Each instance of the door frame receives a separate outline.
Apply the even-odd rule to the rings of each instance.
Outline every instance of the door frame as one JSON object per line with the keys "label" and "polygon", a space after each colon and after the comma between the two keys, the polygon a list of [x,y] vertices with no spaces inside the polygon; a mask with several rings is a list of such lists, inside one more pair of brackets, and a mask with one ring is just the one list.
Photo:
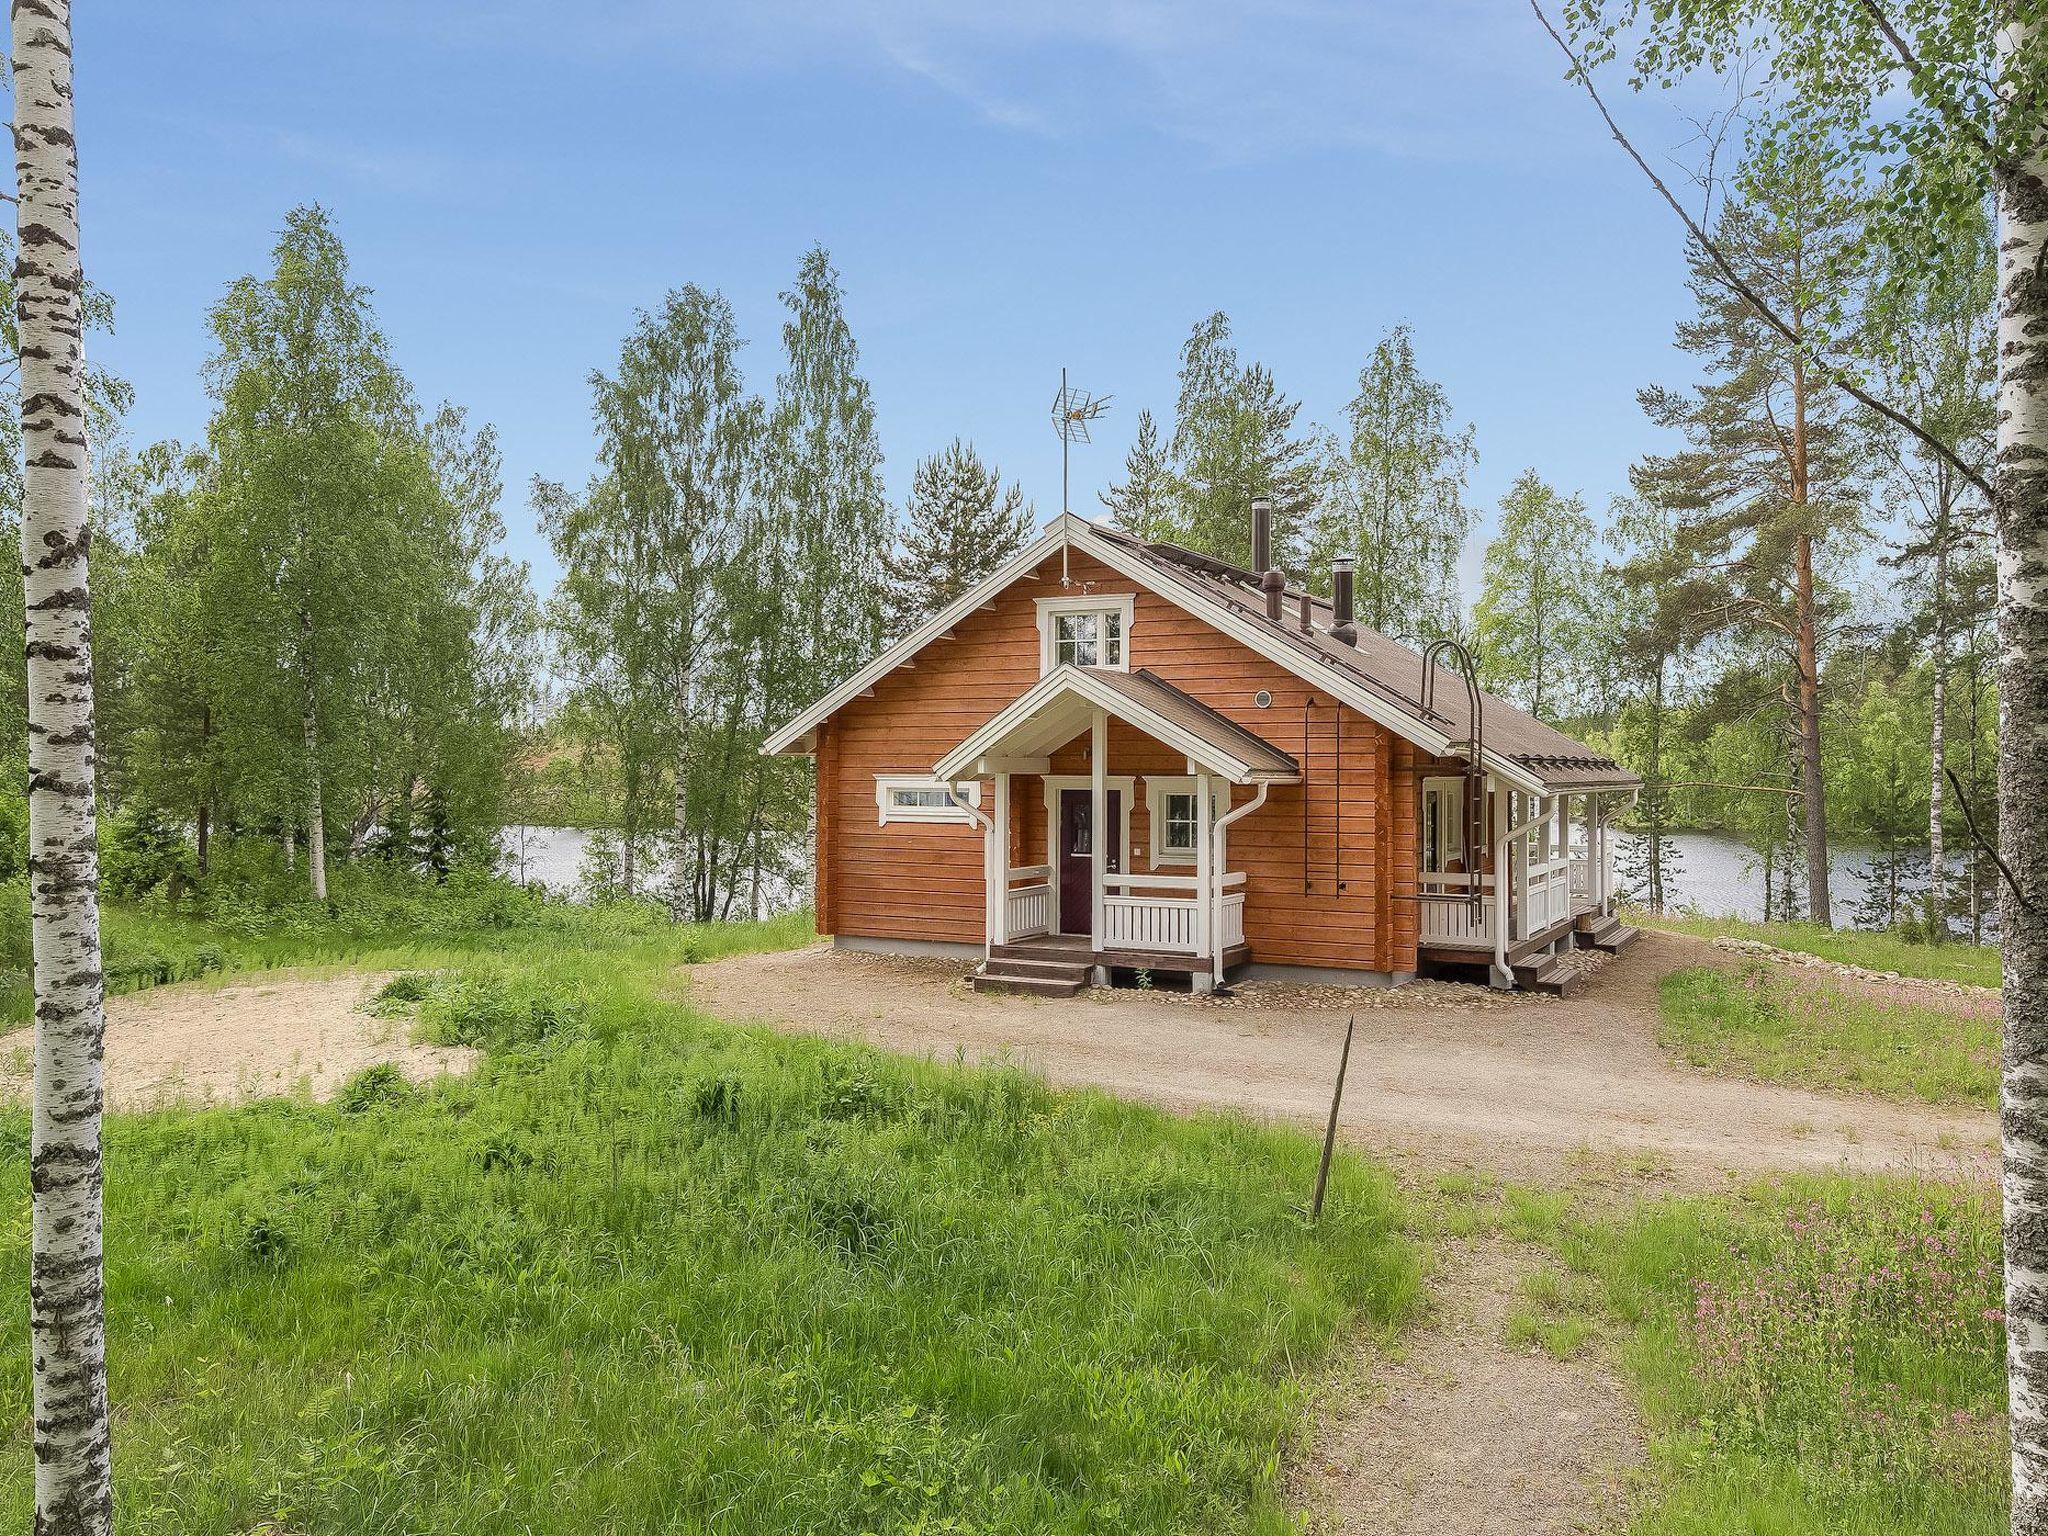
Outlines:
{"label": "door frame", "polygon": [[[1054,935],[1067,936],[1060,922],[1058,895],[1062,877],[1062,857],[1059,802],[1061,790],[1092,790],[1094,780],[1088,775],[1046,775],[1042,781],[1046,812],[1046,863],[1050,869],[1054,911],[1049,932]],[[1132,805],[1137,780],[1135,775],[1107,775],[1105,789],[1120,791],[1120,826],[1123,872],[1129,873]]]}

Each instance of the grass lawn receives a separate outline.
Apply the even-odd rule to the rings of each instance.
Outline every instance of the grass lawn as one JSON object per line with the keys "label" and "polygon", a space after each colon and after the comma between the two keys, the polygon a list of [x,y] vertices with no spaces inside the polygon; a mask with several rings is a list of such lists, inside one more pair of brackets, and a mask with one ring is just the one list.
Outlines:
{"label": "grass lawn", "polygon": [[1709,939],[1726,936],[1752,940],[1838,962],[1908,976],[1951,981],[1992,988],[2000,986],[2000,957],[1997,947],[1957,941],[1937,945],[1909,942],[1896,934],[1825,928],[1809,923],[1756,923],[1738,919],[1656,915],[1630,908],[1629,922]]}
{"label": "grass lawn", "polygon": [[1946,1103],[1994,1106],[1999,1090],[2000,1024],[1996,1015],[1960,1006],[1938,1007],[1935,1000],[1878,998],[1781,965],[1761,961],[1739,972],[1704,966],[1666,974],[1660,982],[1660,1042],[1695,1066],[1756,1079]]}
{"label": "grass lawn", "polygon": [[1897,1177],[1812,1176],[1764,1183],[1724,1196],[1651,1199],[1622,1212],[1589,1214],[1561,1193],[1444,1179],[1426,1211],[1448,1233],[1484,1229],[1549,1249],[1558,1262],[1529,1276],[1504,1325],[1505,1342],[1567,1358],[1593,1346],[1612,1349],[1637,1400],[1649,1436],[1650,1468],[1625,1530],[1628,1536],[2001,1536],[2007,1528],[2007,1466],[1999,1211],[1996,1187]]}
{"label": "grass lawn", "polygon": [[[1312,1229],[1293,1210],[1314,1177],[1313,1140],[1227,1116],[1178,1118],[1090,1094],[1058,1094],[1019,1071],[938,1065],[730,1026],[689,1011],[674,968],[719,946],[794,942],[807,924],[680,931],[632,914],[574,912],[473,891],[442,898],[472,909],[394,943],[389,922],[246,932],[131,913],[128,943],[173,962],[214,944],[226,966],[343,959],[419,973],[399,988],[427,1034],[486,1046],[479,1076],[417,1089],[375,1068],[326,1106],[281,1099],[235,1108],[111,1117],[108,1126],[109,1305],[119,1507],[125,1524],[154,1532],[1156,1531],[1292,1529],[1277,1497],[1278,1448],[1299,1428],[1309,1379],[1345,1329],[1397,1326],[1419,1303],[1420,1268],[1391,1179],[1369,1163],[1342,1155],[1326,1220]],[[28,1524],[25,1296],[0,1292],[0,1526]],[[28,1235],[24,1113],[0,1113],[0,1270],[24,1273]]]}

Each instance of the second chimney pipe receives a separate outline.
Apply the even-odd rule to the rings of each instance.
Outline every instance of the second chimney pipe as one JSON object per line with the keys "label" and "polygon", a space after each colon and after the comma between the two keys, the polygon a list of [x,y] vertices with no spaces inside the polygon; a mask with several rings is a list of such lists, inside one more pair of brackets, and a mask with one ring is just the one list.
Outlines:
{"label": "second chimney pipe", "polygon": [[1254,572],[1263,573],[1272,568],[1271,546],[1272,520],[1272,506],[1269,498],[1254,498],[1251,503],[1252,532],[1251,565]]}
{"label": "second chimney pipe", "polygon": [[1333,621],[1330,632],[1332,638],[1348,645],[1356,644],[1356,630],[1354,622],[1354,560],[1348,556],[1340,556],[1333,561],[1332,574],[1333,583],[1332,590]]}

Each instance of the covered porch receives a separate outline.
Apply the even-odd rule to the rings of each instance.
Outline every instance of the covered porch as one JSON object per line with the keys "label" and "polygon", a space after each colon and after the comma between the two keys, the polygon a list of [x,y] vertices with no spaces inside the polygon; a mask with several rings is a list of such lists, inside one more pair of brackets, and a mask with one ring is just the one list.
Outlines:
{"label": "covered porch", "polygon": [[1620,947],[1608,942],[1621,928],[1615,916],[1614,822],[1633,799],[1633,790],[1588,790],[1538,794],[1508,785],[1492,774],[1424,778],[1417,838],[1420,958],[1441,963],[1486,965],[1496,986],[1516,985],[1530,957],[1554,953],[1581,936],[1598,947]]}
{"label": "covered porch", "polygon": [[[1151,673],[1059,665],[935,765],[935,775],[948,785],[993,781],[992,803],[967,809],[984,833],[985,963],[974,981],[1058,996],[1122,970],[1187,976],[1194,989],[1208,991],[1252,957],[1245,939],[1245,876],[1230,867],[1229,829],[1264,806],[1271,784],[1300,782],[1294,759]],[[1136,733],[1144,748],[1120,761],[1111,739],[1134,740],[1113,721]]]}

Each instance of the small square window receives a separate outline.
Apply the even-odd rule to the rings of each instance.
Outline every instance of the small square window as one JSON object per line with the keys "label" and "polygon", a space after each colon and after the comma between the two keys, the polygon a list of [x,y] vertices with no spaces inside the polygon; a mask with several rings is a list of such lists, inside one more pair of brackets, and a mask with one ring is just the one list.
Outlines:
{"label": "small square window", "polygon": [[1093,613],[1059,614],[1056,619],[1056,659],[1059,663],[1083,667],[1098,666],[1100,615]]}
{"label": "small square window", "polygon": [[1196,794],[1175,792],[1165,796],[1161,832],[1161,847],[1163,852],[1192,854],[1197,851],[1198,827],[1198,800]]}
{"label": "small square window", "polygon": [[1047,670],[1060,664],[1084,668],[1126,669],[1128,634],[1131,623],[1132,599],[1121,595],[1101,598],[1064,597],[1039,600],[1039,622],[1042,640],[1042,663]]}

